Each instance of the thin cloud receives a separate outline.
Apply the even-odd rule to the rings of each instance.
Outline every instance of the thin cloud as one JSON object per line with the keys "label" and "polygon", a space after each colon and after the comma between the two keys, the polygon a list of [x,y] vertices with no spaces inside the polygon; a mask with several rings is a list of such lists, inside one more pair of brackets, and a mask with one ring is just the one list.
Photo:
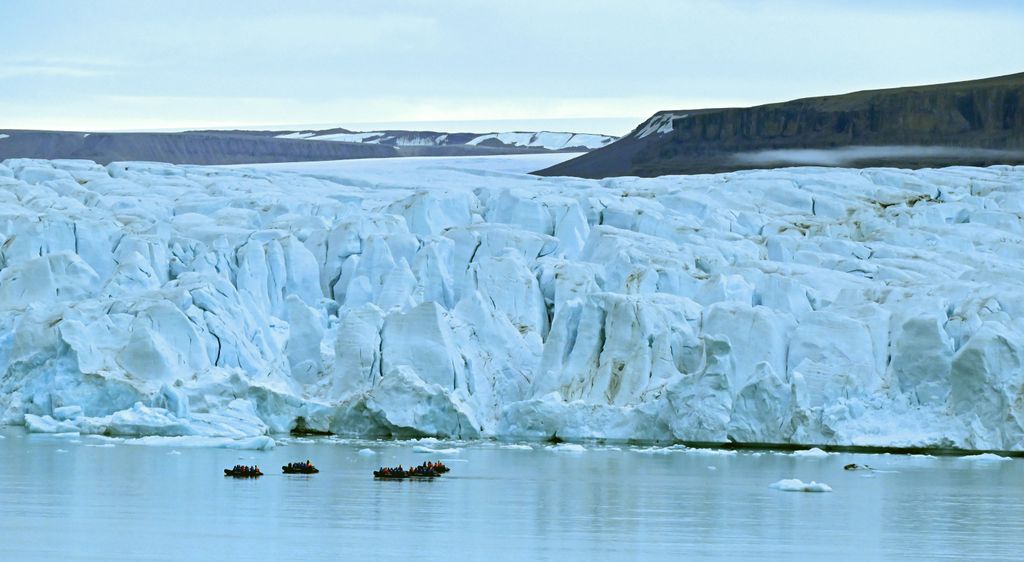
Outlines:
{"label": "thin cloud", "polygon": [[1018,151],[987,149],[967,147],[899,145],[891,146],[851,146],[832,149],[782,149],[737,153],[732,157],[741,164],[765,166],[780,165],[825,166],[847,166],[859,161],[883,158],[918,158],[969,157],[997,159],[1002,158],[1019,158],[1023,154]]}
{"label": "thin cloud", "polygon": [[0,78],[33,77],[52,77],[87,78],[112,75],[123,65],[119,62],[108,59],[85,57],[8,57],[0,59]]}

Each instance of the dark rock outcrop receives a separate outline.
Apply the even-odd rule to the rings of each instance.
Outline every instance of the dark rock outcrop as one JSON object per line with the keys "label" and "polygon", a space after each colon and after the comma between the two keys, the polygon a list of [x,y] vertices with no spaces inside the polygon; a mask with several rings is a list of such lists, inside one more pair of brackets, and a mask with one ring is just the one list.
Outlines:
{"label": "dark rock outcrop", "polygon": [[[415,156],[465,156],[544,153],[558,151],[539,147],[513,145],[488,139],[476,145],[468,142],[484,135],[469,133],[443,133],[427,131],[379,131],[372,135],[372,142],[357,142],[309,140],[301,138],[281,138],[286,133],[307,133],[311,135],[326,135],[351,132],[344,129],[331,129],[322,131],[189,131],[177,133],[96,133],[56,131],[0,130],[0,161],[10,158],[86,159],[105,164],[114,161],[153,161],[177,164],[212,165],[334,160]],[[586,147],[572,146],[560,150],[571,151],[586,150]]]}
{"label": "dark rock outcrop", "polygon": [[104,164],[114,161],[153,161],[181,164],[216,165],[295,161],[308,161],[390,157],[399,155],[394,147],[351,143],[313,142],[260,136],[219,133],[93,133],[13,130],[0,132],[9,136],[0,141],[0,160],[19,157],[55,159],[62,158],[88,159]]}
{"label": "dark rock outcrop", "polygon": [[626,175],[653,176],[672,174],[714,173],[746,169],[812,164],[858,167],[893,166],[912,168],[954,165],[1024,164],[1024,73],[1007,76],[964,82],[857,92],[843,95],[801,99],[753,107],[669,111],[657,113],[628,135],[607,146],[535,173],[542,175],[565,175],[595,178]]}

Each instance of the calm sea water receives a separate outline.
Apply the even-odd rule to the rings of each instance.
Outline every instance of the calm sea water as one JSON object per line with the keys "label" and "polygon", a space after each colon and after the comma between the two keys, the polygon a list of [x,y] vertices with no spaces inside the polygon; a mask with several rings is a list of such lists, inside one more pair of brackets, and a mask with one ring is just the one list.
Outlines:
{"label": "calm sea water", "polygon": [[[27,435],[19,428],[0,428],[0,560],[252,560],[401,559],[406,560],[479,559],[669,559],[692,558],[773,559],[1022,559],[1024,549],[1024,461],[988,462],[955,458],[838,454],[819,459],[769,453],[640,452],[637,448],[586,446],[586,452],[557,451],[535,443],[530,450],[502,448],[500,443],[425,443],[336,440],[290,440],[270,451],[135,446],[88,437]],[[433,481],[375,481],[369,472],[381,465],[408,464],[444,458],[453,471]],[[767,485],[784,478],[822,481],[834,487],[833,493],[795,493],[772,490]],[[268,474],[257,480],[225,479],[221,469],[238,463],[257,464]],[[282,463],[310,458],[323,472],[313,476],[287,476],[280,473]],[[841,468],[848,462],[866,463],[882,471],[852,473]],[[430,454],[414,451],[416,445],[457,451]]]}

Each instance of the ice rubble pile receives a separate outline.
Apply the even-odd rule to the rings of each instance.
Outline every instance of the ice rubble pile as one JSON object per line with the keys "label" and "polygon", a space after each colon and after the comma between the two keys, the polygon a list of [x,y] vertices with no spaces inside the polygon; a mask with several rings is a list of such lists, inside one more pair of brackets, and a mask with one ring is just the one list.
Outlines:
{"label": "ice rubble pile", "polygon": [[139,163],[7,160],[0,169],[0,418],[38,431],[144,435],[250,436],[304,428],[350,434],[623,438],[1024,449],[1024,167],[924,170],[807,168],[651,179],[578,180],[433,166],[395,172],[308,175]]}

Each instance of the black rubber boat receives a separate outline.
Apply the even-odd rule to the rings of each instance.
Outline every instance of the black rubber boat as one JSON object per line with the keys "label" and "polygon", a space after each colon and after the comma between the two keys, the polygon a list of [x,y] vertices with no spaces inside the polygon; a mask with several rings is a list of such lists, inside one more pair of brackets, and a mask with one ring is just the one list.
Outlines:
{"label": "black rubber boat", "polygon": [[225,476],[237,478],[255,478],[263,475],[263,473],[258,471],[254,472],[248,472],[238,471],[231,469],[224,469]]}
{"label": "black rubber boat", "polygon": [[319,472],[318,469],[312,466],[286,466],[282,466],[282,471],[286,474],[315,474]]}
{"label": "black rubber boat", "polygon": [[432,471],[406,471],[402,473],[392,472],[384,473],[380,471],[374,471],[373,473],[375,478],[386,479],[393,479],[397,480],[411,478],[429,479],[439,477],[440,473],[430,470]]}

